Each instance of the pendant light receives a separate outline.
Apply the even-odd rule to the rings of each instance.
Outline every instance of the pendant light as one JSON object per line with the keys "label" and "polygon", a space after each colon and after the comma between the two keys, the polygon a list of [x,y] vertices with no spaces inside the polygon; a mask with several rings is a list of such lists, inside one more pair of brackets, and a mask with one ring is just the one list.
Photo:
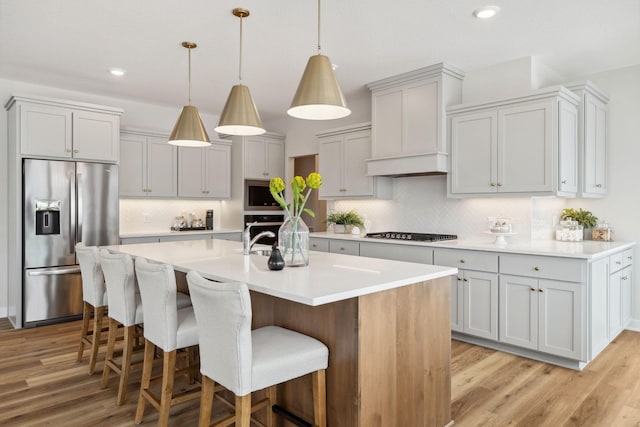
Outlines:
{"label": "pendant light", "polygon": [[188,99],[189,104],[183,107],[179,117],[174,126],[168,142],[173,145],[192,147],[201,147],[211,145],[208,135],[199,114],[197,107],[191,105],[191,50],[197,47],[196,43],[184,41],[181,45],[188,49],[188,58],[189,86]]}
{"label": "pendant light", "polygon": [[231,135],[257,135],[266,133],[248,87],[242,84],[242,64],[243,18],[247,17],[251,14],[248,10],[240,8],[235,8],[232,12],[234,16],[240,18],[240,39],[239,62],[239,73],[238,71],[239,84],[233,86],[228,97],[215,130],[219,133]]}
{"label": "pendant light", "polygon": [[347,107],[341,90],[335,75],[332,64],[327,56],[321,55],[320,32],[320,21],[321,15],[320,0],[318,0],[318,54],[310,57],[290,107],[287,113],[291,116],[298,118],[310,120],[325,120],[341,118],[350,115],[351,111]]}

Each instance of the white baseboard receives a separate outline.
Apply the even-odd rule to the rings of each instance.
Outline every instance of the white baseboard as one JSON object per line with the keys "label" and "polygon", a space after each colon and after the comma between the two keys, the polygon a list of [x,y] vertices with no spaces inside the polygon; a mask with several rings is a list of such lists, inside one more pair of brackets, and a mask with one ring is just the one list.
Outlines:
{"label": "white baseboard", "polygon": [[625,329],[637,332],[640,332],[640,319],[632,319],[629,323],[625,328]]}

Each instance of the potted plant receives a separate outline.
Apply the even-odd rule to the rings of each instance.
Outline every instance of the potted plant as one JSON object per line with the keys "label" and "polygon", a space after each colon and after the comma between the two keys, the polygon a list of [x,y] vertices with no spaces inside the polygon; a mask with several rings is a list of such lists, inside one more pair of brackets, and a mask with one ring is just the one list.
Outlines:
{"label": "potted plant", "polygon": [[577,222],[583,226],[584,239],[590,239],[592,234],[592,229],[596,224],[598,218],[589,211],[584,210],[580,207],[578,210],[571,208],[566,208],[562,210],[561,219],[564,220],[573,220]]}
{"label": "potted plant", "polygon": [[333,224],[333,229],[335,233],[350,233],[354,226],[364,226],[363,219],[353,210],[348,211],[339,211],[333,212],[328,215],[326,220],[327,224]]}

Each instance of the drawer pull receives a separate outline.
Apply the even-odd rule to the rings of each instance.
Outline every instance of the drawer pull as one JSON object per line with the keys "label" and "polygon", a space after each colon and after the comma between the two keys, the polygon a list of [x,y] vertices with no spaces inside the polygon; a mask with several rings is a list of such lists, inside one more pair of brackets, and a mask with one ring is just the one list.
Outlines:
{"label": "drawer pull", "polygon": [[534,269],[536,271],[540,271],[540,268],[537,266],[535,266]]}

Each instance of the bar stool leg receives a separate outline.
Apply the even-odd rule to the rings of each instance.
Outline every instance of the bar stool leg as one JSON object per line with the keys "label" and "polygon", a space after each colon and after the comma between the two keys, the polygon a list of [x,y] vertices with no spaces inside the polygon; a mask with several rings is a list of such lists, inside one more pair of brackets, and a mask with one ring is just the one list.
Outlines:
{"label": "bar stool leg", "polygon": [[87,336],[88,332],[88,328],[90,319],[90,306],[85,300],[83,303],[83,317],[81,335],[79,348],[77,356],[77,361],[79,362],[82,360],[84,349],[85,340]]}
{"label": "bar stool leg", "polygon": [[215,382],[207,376],[202,375],[202,391],[200,409],[199,422],[198,427],[210,427],[210,421],[214,396]]}
{"label": "bar stool leg", "polygon": [[250,427],[251,413],[251,392],[243,396],[235,396],[236,408],[236,412],[235,427]]}
{"label": "bar stool leg", "polygon": [[159,417],[158,426],[165,427],[168,425],[169,415],[172,397],[175,373],[176,356],[177,350],[168,352],[164,352],[163,369],[163,375]]}
{"label": "bar stool leg", "polygon": [[94,308],[94,318],[92,336],[92,345],[91,350],[89,370],[89,374],[94,374],[97,360],[97,356],[100,344],[104,311],[104,306]]}
{"label": "bar stool leg", "polygon": [[266,391],[268,400],[268,404],[266,407],[267,412],[266,417],[266,427],[274,427],[274,415],[272,407],[277,403],[277,397],[276,386],[269,386]]}
{"label": "bar stool leg", "polygon": [[147,393],[150,385],[153,363],[155,352],[155,345],[150,341],[145,339],[145,344],[143,364],[143,369],[138,403],[135,418],[135,424],[140,424],[144,415],[144,411],[146,400],[145,394]]}
{"label": "bar stool leg", "polygon": [[119,383],[117,402],[117,405],[121,405],[125,402],[128,380],[135,337],[135,326],[129,326],[124,328],[124,344],[121,365],[121,373]]}
{"label": "bar stool leg", "polygon": [[326,388],[325,369],[316,371],[312,374],[313,392],[314,416],[314,425],[320,427],[326,427]]}
{"label": "bar stool leg", "polygon": [[110,368],[111,370],[110,363],[112,363],[118,325],[117,321],[109,317],[108,339],[102,378],[100,387],[103,389],[106,388],[109,376]]}

